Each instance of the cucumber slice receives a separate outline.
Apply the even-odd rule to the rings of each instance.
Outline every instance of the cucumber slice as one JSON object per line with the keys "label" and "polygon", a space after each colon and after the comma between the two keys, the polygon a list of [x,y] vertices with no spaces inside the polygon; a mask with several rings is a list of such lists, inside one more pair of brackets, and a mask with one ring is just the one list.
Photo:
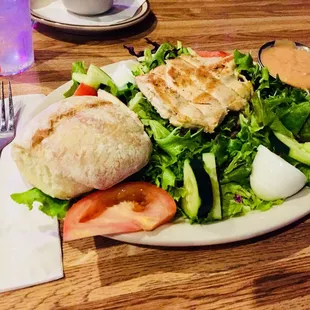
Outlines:
{"label": "cucumber slice", "polygon": [[195,218],[197,216],[201,203],[201,199],[200,199],[198,187],[194,172],[193,171],[190,165],[190,161],[189,160],[185,160],[183,169],[184,177],[184,187],[186,191],[186,193],[185,197],[183,197],[181,202],[181,206],[186,215],[191,218]]}
{"label": "cucumber slice", "polygon": [[303,145],[305,151],[309,152],[310,154],[310,142],[305,142]]}
{"label": "cucumber slice", "polygon": [[143,101],[143,94],[140,92],[139,92],[129,101],[128,106],[132,111],[136,112],[140,109],[139,105],[141,101],[142,99]]}
{"label": "cucumber slice", "polygon": [[306,150],[295,148],[297,149],[292,149],[294,148],[290,149],[289,154],[290,157],[297,160],[298,161],[307,165],[310,165],[310,152],[309,154]]}
{"label": "cucumber slice", "polygon": [[203,218],[207,218],[208,215],[211,209],[213,201],[213,197],[210,177],[209,176],[205,171],[203,162],[202,161],[197,159],[193,159],[190,163],[196,179],[198,188],[199,195],[201,200],[201,204],[199,209],[198,212],[197,217],[201,219]]}
{"label": "cucumber slice", "polygon": [[87,76],[86,74],[74,72],[73,74],[72,72],[72,80],[79,82],[77,83],[82,83],[86,84],[86,80]]}
{"label": "cucumber slice", "polygon": [[222,213],[221,202],[219,185],[216,168],[216,164],[215,157],[213,153],[203,153],[202,157],[204,164],[204,168],[210,177],[212,189],[213,199],[212,207],[209,214],[209,217],[213,219],[218,219],[216,220],[222,219]]}
{"label": "cucumber slice", "polygon": [[288,154],[291,158],[295,159],[300,162],[305,164],[310,165],[310,151],[309,143],[300,143],[294,139],[293,139],[282,134],[277,132],[274,132],[275,136],[284,144],[289,148],[289,154]]}
{"label": "cucumber slice", "polygon": [[87,77],[84,83],[95,88],[96,89],[98,89],[101,83],[102,84],[110,86],[109,84],[113,84],[114,86],[114,83],[111,78],[111,77],[98,67],[92,64],[91,64],[88,69],[87,73]]}

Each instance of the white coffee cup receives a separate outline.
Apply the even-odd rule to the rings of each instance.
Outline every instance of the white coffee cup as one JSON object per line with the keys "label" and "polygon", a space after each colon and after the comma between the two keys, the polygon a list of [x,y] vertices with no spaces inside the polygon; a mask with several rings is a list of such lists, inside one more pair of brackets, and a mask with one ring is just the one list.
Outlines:
{"label": "white coffee cup", "polygon": [[84,15],[95,15],[103,13],[109,10],[113,5],[113,0],[62,0],[63,3],[67,10],[77,14]]}

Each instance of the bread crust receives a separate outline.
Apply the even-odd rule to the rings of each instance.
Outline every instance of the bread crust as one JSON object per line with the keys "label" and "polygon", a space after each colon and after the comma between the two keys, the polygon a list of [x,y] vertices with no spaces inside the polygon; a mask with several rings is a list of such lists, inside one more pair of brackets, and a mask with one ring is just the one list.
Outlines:
{"label": "bread crust", "polygon": [[32,119],[23,133],[17,136],[12,146],[12,155],[23,177],[31,184],[50,196],[62,199],[70,199],[93,189],[106,189],[118,183],[139,170],[145,166],[149,160],[152,149],[151,142],[136,114],[129,109],[115,97],[105,92],[100,92],[100,97],[85,96],[81,97],[71,97],[51,105]]}

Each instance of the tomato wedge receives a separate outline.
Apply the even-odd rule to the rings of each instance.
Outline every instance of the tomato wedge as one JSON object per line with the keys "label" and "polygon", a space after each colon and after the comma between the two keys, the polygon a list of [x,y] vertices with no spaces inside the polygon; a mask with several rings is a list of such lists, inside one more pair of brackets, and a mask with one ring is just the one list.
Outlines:
{"label": "tomato wedge", "polygon": [[229,54],[223,51],[196,51],[196,52],[199,56],[208,58],[215,57],[225,57],[229,55]]}
{"label": "tomato wedge", "polygon": [[86,196],[72,206],[65,217],[64,224],[63,240],[68,241],[91,236],[134,232],[143,230],[148,231],[152,230],[159,226],[172,220],[176,212],[176,204],[173,198],[164,190],[154,185],[144,182],[131,182],[117,185],[107,190],[94,192]]}
{"label": "tomato wedge", "polygon": [[78,87],[74,93],[74,96],[97,96],[97,90],[94,88],[86,84],[82,83],[78,86]]}

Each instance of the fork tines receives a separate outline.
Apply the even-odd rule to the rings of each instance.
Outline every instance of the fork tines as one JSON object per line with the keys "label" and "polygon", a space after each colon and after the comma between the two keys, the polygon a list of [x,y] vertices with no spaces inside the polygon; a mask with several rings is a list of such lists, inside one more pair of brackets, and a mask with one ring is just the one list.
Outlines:
{"label": "fork tines", "polygon": [[6,132],[13,131],[14,129],[14,109],[13,105],[12,92],[10,80],[8,83],[9,87],[8,88],[8,106],[9,110],[7,114],[6,112],[5,99],[4,87],[4,83],[2,80],[1,85],[1,118],[0,131],[2,132]]}

